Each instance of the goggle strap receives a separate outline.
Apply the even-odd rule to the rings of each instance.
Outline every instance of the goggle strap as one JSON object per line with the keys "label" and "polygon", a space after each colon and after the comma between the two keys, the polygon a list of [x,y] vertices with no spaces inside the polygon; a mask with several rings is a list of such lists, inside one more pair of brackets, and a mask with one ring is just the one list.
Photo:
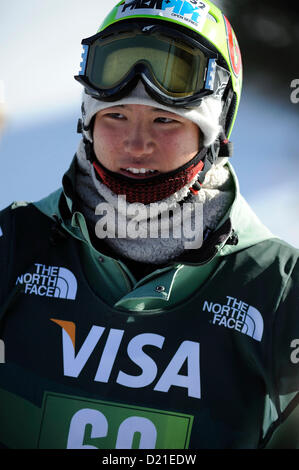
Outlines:
{"label": "goggle strap", "polygon": [[82,44],[83,51],[81,55],[82,61],[80,64],[81,69],[79,71],[79,75],[85,75],[87,65],[87,61],[89,49],[89,45],[85,44]]}
{"label": "goggle strap", "polygon": [[213,91],[214,91],[214,87],[216,71],[217,64],[215,59],[209,59],[208,62],[208,66],[205,84],[205,89],[207,89]]}

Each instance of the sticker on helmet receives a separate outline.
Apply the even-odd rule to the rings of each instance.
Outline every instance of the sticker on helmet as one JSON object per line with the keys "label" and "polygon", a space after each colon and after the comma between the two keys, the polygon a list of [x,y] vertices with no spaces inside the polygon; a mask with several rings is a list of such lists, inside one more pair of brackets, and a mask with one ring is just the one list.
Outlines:
{"label": "sticker on helmet", "polygon": [[177,21],[201,31],[203,27],[209,11],[209,6],[204,2],[197,0],[125,0],[119,5],[117,12],[116,19],[132,16],[158,16],[171,19]]}
{"label": "sticker on helmet", "polygon": [[241,53],[237,39],[235,34],[227,18],[223,15],[224,17],[226,28],[227,36],[227,40],[229,53],[231,65],[234,73],[237,78],[239,76],[242,69],[242,62]]}

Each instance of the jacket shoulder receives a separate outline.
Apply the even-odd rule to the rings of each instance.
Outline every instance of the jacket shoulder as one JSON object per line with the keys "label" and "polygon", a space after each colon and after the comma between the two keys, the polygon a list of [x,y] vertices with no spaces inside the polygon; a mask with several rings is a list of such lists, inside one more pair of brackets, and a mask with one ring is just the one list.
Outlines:
{"label": "jacket shoulder", "polygon": [[251,247],[247,249],[250,254],[251,258],[255,258],[258,263],[268,265],[274,263],[278,261],[283,264],[288,263],[293,260],[294,265],[299,258],[299,249],[291,245],[285,241],[279,238],[273,237],[256,244]]}
{"label": "jacket shoulder", "polygon": [[31,260],[43,249],[43,245],[53,238],[53,231],[56,223],[55,218],[44,213],[32,203],[16,202],[0,211],[0,305],[12,286],[12,280],[17,266],[28,263]]}
{"label": "jacket shoulder", "polygon": [[28,204],[23,202],[21,203],[13,203],[4,209],[0,211],[0,258],[1,262],[0,277],[0,305],[2,304],[10,288],[11,280],[11,275],[15,262],[15,247],[16,243],[15,239],[16,229],[16,215],[19,211],[27,208]]}
{"label": "jacket shoulder", "polygon": [[7,248],[12,239],[14,230],[15,219],[15,215],[18,211],[17,209],[28,207],[29,203],[25,202],[15,202],[0,211],[0,247],[1,259],[3,260],[2,252],[3,253],[7,252]]}
{"label": "jacket shoulder", "polygon": [[62,187],[49,195],[38,201],[33,203],[33,204],[40,212],[49,217],[53,217],[53,215],[57,215],[59,211],[58,209],[62,193]]}

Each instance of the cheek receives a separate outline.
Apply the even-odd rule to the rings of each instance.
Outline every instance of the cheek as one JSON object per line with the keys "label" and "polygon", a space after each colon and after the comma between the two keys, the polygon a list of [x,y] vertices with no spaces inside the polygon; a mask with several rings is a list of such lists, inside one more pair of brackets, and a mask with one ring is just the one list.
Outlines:
{"label": "cheek", "polygon": [[100,125],[102,126],[95,126],[93,134],[94,150],[95,154],[97,158],[104,166],[112,171],[114,170],[115,162],[115,157],[118,153],[118,149],[120,145],[121,140],[120,133],[117,133],[113,130],[107,126]]}
{"label": "cheek", "polygon": [[198,151],[200,144],[200,129],[195,125],[188,128],[184,128],[179,130],[173,130],[167,133],[161,140],[166,146],[170,145],[174,148],[176,148],[181,151],[183,149],[188,152]]}
{"label": "cheek", "polygon": [[200,134],[199,129],[195,129],[189,132],[171,132],[167,133],[160,139],[161,145],[161,153],[166,157],[164,161],[167,161],[167,165],[178,167],[186,163],[194,157],[198,153],[200,145]]}

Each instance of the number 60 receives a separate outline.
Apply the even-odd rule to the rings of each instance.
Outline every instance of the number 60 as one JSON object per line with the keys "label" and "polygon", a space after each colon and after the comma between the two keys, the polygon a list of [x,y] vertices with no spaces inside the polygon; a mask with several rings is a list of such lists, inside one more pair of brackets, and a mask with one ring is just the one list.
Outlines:
{"label": "number 60", "polygon": [[[87,424],[92,426],[91,437],[93,439],[106,437],[108,433],[108,422],[104,414],[97,410],[85,408],[79,411],[73,416],[70,425],[67,445],[67,449],[97,449],[97,447],[84,444],[84,437]],[[118,429],[115,449],[131,449],[135,433],[141,433],[139,449],[154,449],[156,444],[157,436],[157,431],[155,425],[148,419],[141,417],[134,416],[125,419],[120,425]]]}

